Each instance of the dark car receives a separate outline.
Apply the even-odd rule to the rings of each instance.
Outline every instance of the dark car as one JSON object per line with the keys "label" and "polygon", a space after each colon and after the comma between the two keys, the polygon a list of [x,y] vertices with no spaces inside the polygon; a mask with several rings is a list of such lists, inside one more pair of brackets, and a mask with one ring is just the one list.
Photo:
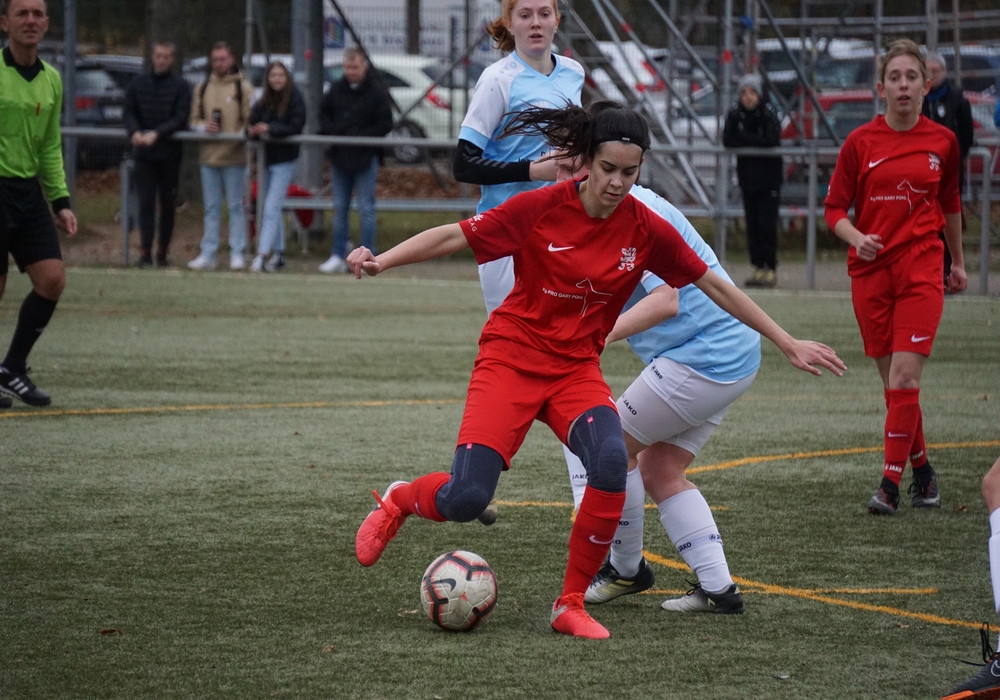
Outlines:
{"label": "dark car", "polygon": [[125,90],[108,70],[92,59],[82,57],[76,64],[74,92],[74,111],[75,125],[82,127],[97,127],[122,129],[121,137],[116,139],[82,137],[77,140],[77,166],[81,169],[97,169],[117,166],[128,147],[124,133],[124,114]]}

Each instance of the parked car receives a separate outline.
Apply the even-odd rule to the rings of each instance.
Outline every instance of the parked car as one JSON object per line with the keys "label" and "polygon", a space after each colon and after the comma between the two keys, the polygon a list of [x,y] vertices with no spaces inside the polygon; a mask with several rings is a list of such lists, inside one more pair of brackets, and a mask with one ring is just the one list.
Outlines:
{"label": "parked car", "polygon": [[[816,96],[822,110],[831,123],[838,144],[843,142],[850,132],[874,118],[875,114],[882,111],[882,106],[877,103],[871,90],[836,90],[817,93]],[[814,116],[814,108],[811,102],[806,102],[802,108],[787,116],[783,122],[782,140],[796,145],[806,141],[816,141],[833,145],[834,140]],[[965,93],[972,108],[974,129],[977,140],[996,140],[1000,133],[994,125],[992,117],[997,97],[982,93]],[[807,171],[803,162],[793,161],[786,168],[786,179],[793,181],[805,179]],[[833,156],[819,158],[820,182],[827,182],[837,159]],[[972,176],[982,173],[982,161],[974,158],[968,165]],[[1000,173],[997,149],[995,146],[991,166],[995,179]]]}
{"label": "parked car", "polygon": [[[390,136],[452,140],[457,141],[459,129],[475,85],[486,65],[478,60],[470,59],[467,66],[460,64],[451,70],[447,70],[451,62],[442,58],[407,54],[369,54],[376,75],[387,89],[394,103],[395,124]],[[273,55],[253,54],[243,67],[244,76],[256,87],[255,96],[259,96],[269,61],[281,60],[291,67],[293,58],[289,55]],[[343,70],[340,50],[329,50],[324,53],[323,83],[325,92],[329,85],[342,77]],[[198,57],[186,63],[183,74],[193,87],[203,80],[207,72],[208,64],[206,57]],[[393,156],[401,162],[410,163],[419,161],[422,156],[422,148],[410,145],[399,145],[392,149]]]}
{"label": "parked car", "polygon": [[135,77],[146,70],[144,58],[140,56],[104,54],[92,54],[85,57],[87,64],[102,68],[109,74],[122,89],[127,89]]}
{"label": "parked car", "polygon": [[[78,60],[76,66],[74,117],[77,126],[116,128],[123,129],[120,141],[85,137],[77,139],[77,166],[81,169],[97,169],[117,166],[128,148],[124,133],[124,114],[125,92],[110,72],[98,63],[84,56]],[[60,71],[64,72],[64,62],[57,61]]]}
{"label": "parked car", "polygon": [[[460,64],[451,71],[447,70],[451,62],[441,58],[404,54],[371,54],[370,59],[376,75],[387,89],[395,104],[394,112],[395,122],[391,136],[451,140],[457,141],[458,133],[476,82],[486,66],[479,61],[470,60],[467,68]],[[422,156],[420,147],[401,145],[392,149],[394,157],[401,162],[410,163],[418,161]],[[338,62],[325,68],[325,83],[331,83],[342,78],[342,64]]]}
{"label": "parked car", "polygon": [[820,61],[835,61],[840,57],[847,57],[850,53],[865,49],[866,42],[854,39],[820,38],[814,44],[813,40],[796,37],[786,37],[784,48],[777,38],[760,39],[756,43],[756,62],[767,76],[774,90],[786,99],[794,94],[801,83],[795,67],[797,61],[807,79],[810,75],[813,66]]}
{"label": "parked car", "polygon": [[[839,55],[829,55],[818,62],[815,70],[816,86],[820,89],[863,89],[873,87],[877,81],[878,56],[869,48],[853,48]],[[967,92],[1000,91],[1000,48],[978,45],[967,45],[960,48],[961,73],[963,90]],[[937,47],[947,63],[949,77],[955,83],[955,53],[953,45]]]}

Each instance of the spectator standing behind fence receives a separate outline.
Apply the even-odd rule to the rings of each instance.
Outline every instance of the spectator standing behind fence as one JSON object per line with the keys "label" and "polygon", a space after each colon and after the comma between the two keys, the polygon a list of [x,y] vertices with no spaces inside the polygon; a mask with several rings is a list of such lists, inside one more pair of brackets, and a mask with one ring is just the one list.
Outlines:
{"label": "spectator standing behind fence", "polygon": [[[893,41],[880,62],[877,90],[886,105],[886,112],[848,134],[840,150],[825,202],[825,218],[831,230],[849,245],[848,262],[853,307],[862,337],[865,355],[874,359],[883,385],[885,406],[883,477],[868,503],[869,513],[894,515],[899,505],[901,480],[908,460],[913,468],[910,491],[914,508],[941,507],[937,476],[927,457],[920,401],[920,382],[944,310],[944,292],[939,266],[943,253],[939,232],[944,229],[953,260],[947,284],[951,292],[962,291],[968,285],[961,242],[960,201],[958,185],[959,150],[955,134],[921,115],[921,101],[930,86],[920,48],[909,39]],[[854,221],[847,215],[853,204]]]}
{"label": "spectator standing behind fence", "polygon": [[60,123],[63,89],[58,70],[38,58],[38,47],[49,26],[46,4],[41,0],[7,0],[0,4],[0,30],[8,34],[9,40],[0,57],[0,167],[0,299],[4,292],[8,270],[8,255],[12,256],[20,271],[28,274],[32,288],[20,307],[11,343],[0,367],[0,408],[9,408],[13,402],[1,394],[8,394],[36,407],[50,404],[50,397],[36,387],[27,375],[26,358],[52,316],[66,283],[58,236],[49,207],[50,201],[58,223],[71,236],[77,232],[77,220],[71,208],[63,165]]}
{"label": "spectator standing behind fence", "polygon": [[300,150],[298,144],[283,142],[284,138],[302,133],[306,118],[305,100],[294,84],[287,67],[279,60],[268,65],[263,93],[252,109],[246,133],[255,140],[265,136],[265,172],[257,177],[263,183],[265,194],[262,219],[257,245],[257,252],[250,269],[255,272],[280,270],[284,265],[284,223],[282,205],[292,180],[295,164]]}
{"label": "spectator standing behind fence", "polygon": [[[329,274],[349,271],[345,261],[349,239],[349,214],[352,192],[356,197],[360,223],[360,239],[363,246],[374,251],[376,230],[375,196],[378,168],[383,152],[379,146],[350,146],[337,144],[330,147],[326,152],[331,168],[331,185],[333,197],[333,237],[330,257],[318,267],[320,271]],[[343,77],[332,85],[322,99],[320,107],[320,133],[339,136],[384,137],[392,130],[392,111],[388,92],[373,73],[364,53],[358,47],[348,47],[343,54]]]}
{"label": "spectator standing behind fence", "polygon": [[[737,160],[737,175],[744,207],[749,257],[754,269],[753,274],[744,284],[749,287],[774,287],[777,283],[776,271],[777,261],[777,229],[780,201],[780,189],[783,178],[781,156],[738,155]],[[737,87],[738,103],[728,114],[724,123],[723,142],[726,147],[733,148],[747,147],[766,148],[777,147],[780,143],[780,121],[763,93],[761,78],[756,74],[747,74],[740,79]]]}
{"label": "spectator standing behind fence", "polygon": [[[221,214],[223,195],[226,200],[229,218],[230,269],[236,271],[244,269],[244,252],[246,236],[243,202],[246,167],[245,145],[239,141],[226,140],[217,142],[203,141],[199,144],[201,181],[204,209],[204,230],[200,245],[200,254],[187,264],[191,270],[214,270],[216,265],[216,255],[220,241]],[[250,116],[250,99],[254,88],[243,76],[237,66],[230,47],[224,42],[217,42],[210,51],[210,74],[195,88],[190,119],[191,129],[211,134],[242,134]]]}
{"label": "spectator standing behind fence", "polygon": [[[922,113],[933,121],[946,127],[954,133],[958,141],[960,156],[959,182],[960,194],[965,192],[966,160],[974,141],[974,129],[970,103],[964,96],[961,90],[951,85],[947,77],[947,67],[944,59],[939,53],[931,52],[924,58],[930,82],[930,90],[923,100]],[[946,244],[944,251],[943,277],[947,289],[947,279],[951,264],[951,254]],[[967,229],[963,211],[962,220],[962,230]],[[944,241],[944,232],[940,236]]]}
{"label": "spectator standing behind fence", "polygon": [[191,90],[187,81],[172,72],[176,46],[169,42],[154,42],[151,58],[153,68],[137,76],[128,87],[125,100],[124,121],[131,142],[134,165],[133,178],[138,196],[138,217],[140,232],[140,267],[153,265],[152,253],[156,227],[157,198],[159,202],[159,236],[155,260],[157,267],[167,267],[168,252],[173,232],[182,149],[182,142],[170,138],[175,132],[186,129],[191,109]]}
{"label": "spectator standing behind fence", "polygon": [[[488,28],[497,49],[510,53],[486,68],[478,80],[460,131],[453,167],[455,180],[481,185],[481,196],[477,206],[477,215],[499,205],[517,193],[537,188],[556,180],[559,160],[545,157],[552,147],[539,134],[520,134],[501,138],[504,128],[516,113],[528,106],[561,107],[569,104],[580,105],[585,70],[575,60],[553,54],[552,43],[561,18],[555,0],[503,0],[501,14]],[[487,314],[498,307],[514,285],[512,257],[507,257],[478,266]]]}

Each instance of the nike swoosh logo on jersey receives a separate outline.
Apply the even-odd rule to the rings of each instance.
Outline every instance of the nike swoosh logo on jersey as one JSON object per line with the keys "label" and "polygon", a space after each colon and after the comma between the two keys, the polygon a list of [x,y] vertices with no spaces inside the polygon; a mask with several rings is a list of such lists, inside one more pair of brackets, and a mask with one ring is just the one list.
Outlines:
{"label": "nike swoosh logo on jersey", "polygon": [[868,168],[871,169],[875,167],[884,161],[889,157],[884,157],[880,159],[875,161],[869,161],[868,164]]}
{"label": "nike swoosh logo on jersey", "polygon": [[898,433],[890,432],[886,435],[890,438],[903,438],[907,437],[907,433]]}
{"label": "nike swoosh logo on jersey", "polygon": [[613,538],[606,541],[602,541],[597,539],[593,534],[589,538],[592,543],[599,545],[608,545],[612,544],[614,540]]}
{"label": "nike swoosh logo on jersey", "polygon": [[917,336],[913,334],[910,339],[912,343],[919,343],[927,340],[931,338],[931,336]]}
{"label": "nike swoosh logo on jersey", "polygon": [[568,250],[573,248],[575,246],[566,246],[558,247],[553,244],[555,243],[550,243],[548,247],[548,252],[558,252]]}

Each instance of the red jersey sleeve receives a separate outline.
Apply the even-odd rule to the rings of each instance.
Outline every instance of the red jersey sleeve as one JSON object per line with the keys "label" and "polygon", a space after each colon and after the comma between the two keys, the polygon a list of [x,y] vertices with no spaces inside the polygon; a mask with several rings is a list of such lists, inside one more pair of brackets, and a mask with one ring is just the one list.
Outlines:
{"label": "red jersey sleeve", "polygon": [[848,212],[855,200],[859,169],[858,165],[857,136],[858,131],[853,131],[847,138],[841,148],[831,177],[825,202],[825,219],[832,233],[839,219],[848,218]]}
{"label": "red jersey sleeve", "polygon": [[522,248],[525,239],[542,216],[570,196],[576,196],[576,183],[569,181],[558,185],[549,186],[517,194],[497,206],[459,223],[479,264],[509,256]]}

